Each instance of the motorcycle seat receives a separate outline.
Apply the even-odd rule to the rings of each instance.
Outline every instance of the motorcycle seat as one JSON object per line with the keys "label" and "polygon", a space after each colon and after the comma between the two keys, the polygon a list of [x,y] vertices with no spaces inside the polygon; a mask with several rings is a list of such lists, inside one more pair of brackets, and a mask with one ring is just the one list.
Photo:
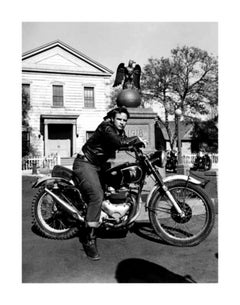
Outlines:
{"label": "motorcycle seat", "polygon": [[70,169],[60,165],[55,165],[52,171],[52,177],[60,177],[65,179],[69,181],[72,180],[75,182],[78,181],[78,177],[77,176],[74,172],[74,171]]}

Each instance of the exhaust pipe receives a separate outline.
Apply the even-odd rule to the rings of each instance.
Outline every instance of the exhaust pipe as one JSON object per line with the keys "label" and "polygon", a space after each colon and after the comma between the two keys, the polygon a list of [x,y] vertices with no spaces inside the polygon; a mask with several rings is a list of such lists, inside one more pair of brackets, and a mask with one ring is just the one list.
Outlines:
{"label": "exhaust pipe", "polygon": [[76,208],[65,201],[63,200],[54,193],[48,189],[46,188],[45,187],[45,191],[50,195],[63,207],[65,211],[71,214],[74,218],[79,220],[83,222],[84,222],[84,218],[80,215],[78,210]]}

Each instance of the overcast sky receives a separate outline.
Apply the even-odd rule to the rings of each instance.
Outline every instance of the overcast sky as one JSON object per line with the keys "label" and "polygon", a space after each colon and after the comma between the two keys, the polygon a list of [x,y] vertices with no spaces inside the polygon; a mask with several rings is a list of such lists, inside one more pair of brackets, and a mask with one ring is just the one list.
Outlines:
{"label": "overcast sky", "polygon": [[115,71],[120,62],[127,63],[129,59],[133,59],[142,66],[147,63],[148,58],[153,57],[159,58],[162,57],[169,57],[171,49],[184,45],[198,47],[207,51],[214,56],[218,55],[218,26],[217,22],[22,22],[22,51],[25,52],[55,40],[59,39],[110,69]]}

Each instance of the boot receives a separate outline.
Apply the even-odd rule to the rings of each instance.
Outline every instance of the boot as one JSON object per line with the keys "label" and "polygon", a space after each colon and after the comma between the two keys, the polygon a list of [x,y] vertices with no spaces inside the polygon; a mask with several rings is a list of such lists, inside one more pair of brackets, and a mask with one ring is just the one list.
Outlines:
{"label": "boot", "polygon": [[85,252],[88,257],[89,258],[93,260],[99,260],[100,258],[100,256],[97,249],[96,241],[95,228],[87,227],[86,229],[86,233],[84,237],[82,242],[83,248]]}

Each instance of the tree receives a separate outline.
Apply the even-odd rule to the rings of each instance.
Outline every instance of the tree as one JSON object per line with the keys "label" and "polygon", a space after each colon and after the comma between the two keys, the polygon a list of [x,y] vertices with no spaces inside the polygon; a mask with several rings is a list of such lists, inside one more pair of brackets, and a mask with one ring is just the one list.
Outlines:
{"label": "tree", "polygon": [[198,115],[209,114],[213,109],[217,114],[218,88],[218,80],[217,59],[209,55],[206,51],[193,47],[184,47],[171,50],[171,59],[162,58],[158,59],[150,58],[147,65],[144,66],[143,71],[142,80],[143,96],[146,101],[153,100],[157,101],[163,106],[164,112],[164,118],[159,118],[165,127],[169,137],[171,147],[172,149],[176,138],[176,127],[175,133],[171,133],[169,126],[169,116],[172,116],[176,124],[175,110],[179,108],[181,109],[184,120],[189,121],[195,121]]}
{"label": "tree", "polygon": [[192,133],[192,151],[197,152],[198,152],[200,148],[203,144],[207,147],[207,151],[211,153],[217,153],[218,151],[218,128],[217,126],[218,118],[216,117],[213,119],[201,122],[199,121],[194,122],[194,125]]}
{"label": "tree", "polygon": [[22,126],[27,127],[29,126],[28,117],[28,113],[31,107],[30,103],[30,99],[29,95],[28,86],[22,86]]}
{"label": "tree", "polygon": [[29,92],[29,86],[24,86],[23,84],[22,89],[22,155],[23,157],[27,155],[28,155],[31,150],[31,148],[29,140],[30,127],[29,126],[29,120],[28,113],[31,107],[30,103]]}
{"label": "tree", "polygon": [[163,120],[159,115],[156,122],[161,121],[165,127],[167,131],[169,137],[170,143],[171,148],[173,148],[174,141],[176,137],[176,131],[173,135],[169,125],[169,115],[173,115],[175,110],[174,101],[171,96],[172,80],[174,75],[173,72],[173,68],[172,64],[169,59],[167,59],[163,58],[158,59],[150,58],[148,64],[144,68],[142,78],[142,88],[144,100],[147,101],[157,100],[158,102],[162,104],[165,110]]}
{"label": "tree", "polygon": [[208,114],[211,108],[217,106],[218,98],[218,69],[217,60],[206,52],[198,48],[183,46],[185,47],[173,49],[171,52],[172,56],[173,72],[174,75],[172,79],[172,92],[175,96],[180,108],[184,114],[190,116],[198,114]]}
{"label": "tree", "polygon": [[110,109],[116,106],[116,102],[118,94],[119,94],[122,89],[122,87],[120,86],[119,86],[112,88],[112,89],[110,93],[110,98],[111,102],[109,106],[109,110]]}

